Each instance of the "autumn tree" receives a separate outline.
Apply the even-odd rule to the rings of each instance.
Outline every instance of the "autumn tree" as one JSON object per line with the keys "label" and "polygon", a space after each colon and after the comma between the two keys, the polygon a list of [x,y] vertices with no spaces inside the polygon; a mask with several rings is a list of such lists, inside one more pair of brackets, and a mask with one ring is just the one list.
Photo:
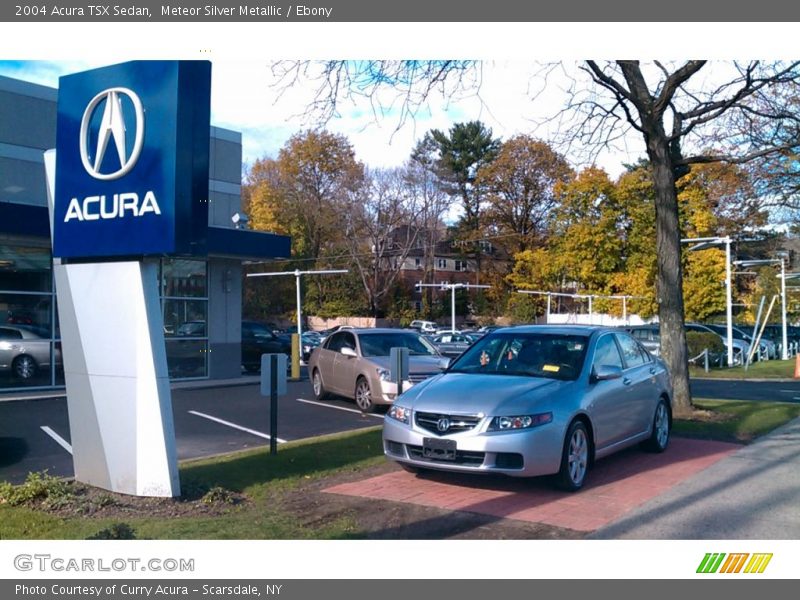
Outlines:
{"label": "autumn tree", "polygon": [[494,159],[481,167],[475,177],[476,187],[481,189],[485,197],[487,206],[483,230],[502,241],[506,247],[516,252],[542,244],[552,221],[558,202],[559,187],[567,183],[574,175],[565,158],[556,152],[546,143],[526,135],[518,135],[502,143]]}

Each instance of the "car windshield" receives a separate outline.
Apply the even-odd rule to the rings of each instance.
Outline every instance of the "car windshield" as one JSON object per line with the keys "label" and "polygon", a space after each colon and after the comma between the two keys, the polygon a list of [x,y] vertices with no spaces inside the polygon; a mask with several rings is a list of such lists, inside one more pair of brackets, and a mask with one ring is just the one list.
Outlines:
{"label": "car windshield", "polygon": [[359,335],[362,356],[367,357],[389,356],[391,347],[401,347],[408,348],[411,355],[439,355],[434,347],[420,336],[412,333],[406,333],[399,332],[395,333],[367,333]]}
{"label": "car windshield", "polygon": [[565,380],[573,380],[577,378],[582,369],[589,338],[583,336],[539,333],[515,333],[509,332],[489,335],[477,341],[452,364],[448,372],[508,375],[520,375]]}

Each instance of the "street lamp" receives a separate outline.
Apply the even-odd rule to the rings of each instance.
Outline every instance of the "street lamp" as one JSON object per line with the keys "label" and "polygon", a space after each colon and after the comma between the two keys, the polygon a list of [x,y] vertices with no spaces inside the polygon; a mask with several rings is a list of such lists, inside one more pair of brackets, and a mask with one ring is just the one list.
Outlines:
{"label": "street lamp", "polygon": [[[305,271],[295,270],[293,271],[287,271],[263,273],[255,273],[247,274],[247,277],[260,277],[283,276],[294,275],[296,279],[296,305],[298,346],[302,353],[302,322],[301,291],[300,280],[302,275],[317,275],[340,274],[348,273],[348,270],[313,270]],[[296,366],[293,356],[292,373],[293,378],[299,377],[299,362]]]}
{"label": "street lamp", "polygon": [[463,289],[472,289],[476,288],[487,289],[492,286],[486,285],[481,285],[465,283],[454,283],[426,284],[419,282],[414,286],[419,290],[423,287],[436,287],[443,291],[448,289],[451,290],[451,334],[456,332],[455,322],[456,320],[455,307],[455,290],[460,288]]}
{"label": "street lamp", "polygon": [[[778,276],[781,280],[781,302],[782,324],[782,345],[781,356],[782,360],[788,360],[786,310],[786,286],[785,284],[787,277],[785,270],[785,260],[789,257],[787,252],[781,252],[776,254],[780,258],[736,261],[735,260],[734,264],[746,267],[758,265],[771,264],[781,264],[781,272]],[[800,273],[790,274],[792,278],[800,277]]]}
{"label": "street lamp", "polygon": [[726,271],[725,283],[726,291],[726,316],[727,350],[727,362],[729,367],[733,367],[733,341],[732,318],[732,287],[731,264],[731,239],[728,235],[724,237],[689,238],[681,239],[681,243],[695,243],[687,250],[692,251],[697,251],[707,249],[719,244],[725,244],[725,251],[726,257],[725,261]]}

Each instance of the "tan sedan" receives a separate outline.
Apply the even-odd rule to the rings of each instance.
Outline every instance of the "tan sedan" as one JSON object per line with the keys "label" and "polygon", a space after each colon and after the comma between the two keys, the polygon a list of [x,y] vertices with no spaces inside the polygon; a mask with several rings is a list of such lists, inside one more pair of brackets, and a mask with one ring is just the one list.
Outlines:
{"label": "tan sedan", "polygon": [[403,382],[403,391],[410,389],[413,385],[441,372],[448,365],[448,360],[440,355],[432,345],[416,332],[393,329],[342,329],[327,338],[322,345],[313,351],[309,360],[309,370],[315,397],[322,400],[331,393],[354,399],[358,407],[365,412],[370,412],[378,405],[390,405],[397,396],[397,384],[390,381],[390,350],[394,347],[404,347],[409,349],[409,378]]}

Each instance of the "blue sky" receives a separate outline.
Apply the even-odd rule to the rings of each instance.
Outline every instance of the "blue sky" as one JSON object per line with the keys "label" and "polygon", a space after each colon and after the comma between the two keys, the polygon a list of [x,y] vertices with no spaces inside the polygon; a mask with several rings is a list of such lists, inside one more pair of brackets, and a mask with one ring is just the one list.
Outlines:
{"label": "blue sky", "polygon": [[[359,160],[372,167],[398,166],[407,159],[415,142],[431,128],[447,129],[457,122],[478,119],[486,123],[497,136],[507,138],[518,133],[534,133],[535,121],[548,110],[556,110],[554,106],[534,106],[528,80],[535,69],[532,63],[517,61],[498,61],[483,64],[483,80],[479,93],[450,101],[434,95],[429,104],[417,113],[415,117],[398,128],[399,110],[393,104],[397,98],[379,97],[379,116],[365,98],[342,103],[339,115],[326,124],[327,129],[346,135],[353,145]],[[266,156],[273,158],[292,134],[320,124],[303,112],[314,95],[310,85],[295,86],[281,93],[268,61],[212,60],[212,124],[242,132],[245,164]],[[0,61],[0,74],[54,87],[61,75],[109,64],[98,61],[15,61]],[[600,157],[600,164],[614,175],[621,170],[623,162],[632,162],[639,154]]]}

